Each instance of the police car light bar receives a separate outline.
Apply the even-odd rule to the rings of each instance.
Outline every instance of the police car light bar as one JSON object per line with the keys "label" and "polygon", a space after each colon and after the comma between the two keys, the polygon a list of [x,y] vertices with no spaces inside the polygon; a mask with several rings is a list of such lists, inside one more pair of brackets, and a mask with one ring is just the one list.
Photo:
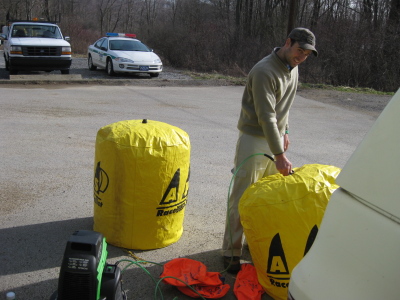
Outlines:
{"label": "police car light bar", "polygon": [[106,32],[106,36],[111,37],[121,37],[136,38],[136,34],[124,33],[112,33],[108,32],[107,34]]}

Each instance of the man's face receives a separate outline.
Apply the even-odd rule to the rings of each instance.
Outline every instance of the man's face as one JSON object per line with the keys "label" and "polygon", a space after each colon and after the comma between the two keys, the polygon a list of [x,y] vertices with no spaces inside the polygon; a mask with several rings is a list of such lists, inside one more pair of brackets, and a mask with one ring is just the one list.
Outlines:
{"label": "man's face", "polygon": [[285,59],[288,64],[293,68],[297,66],[306,60],[308,56],[312,53],[312,50],[308,50],[304,49],[299,46],[298,42],[295,42],[292,46],[290,43],[290,39],[288,39],[284,47],[285,49],[283,53]]}

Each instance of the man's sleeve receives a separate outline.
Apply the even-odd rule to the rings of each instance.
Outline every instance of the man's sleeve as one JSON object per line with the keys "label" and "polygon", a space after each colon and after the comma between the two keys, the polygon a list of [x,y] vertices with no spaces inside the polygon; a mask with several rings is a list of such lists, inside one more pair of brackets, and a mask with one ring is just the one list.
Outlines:
{"label": "man's sleeve", "polygon": [[255,109],[258,119],[259,125],[263,128],[264,135],[273,154],[280,154],[284,152],[280,134],[278,127],[275,108],[277,103],[277,90],[279,89],[278,84],[279,84],[278,80],[266,72],[258,70],[258,73],[253,75],[253,94]]}

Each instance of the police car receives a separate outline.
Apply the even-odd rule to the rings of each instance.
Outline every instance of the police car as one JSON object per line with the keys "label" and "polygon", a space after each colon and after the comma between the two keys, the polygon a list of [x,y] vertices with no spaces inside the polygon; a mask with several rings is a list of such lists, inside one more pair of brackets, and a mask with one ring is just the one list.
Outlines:
{"label": "police car", "polygon": [[98,68],[104,68],[110,76],[115,75],[115,73],[146,73],[153,77],[157,77],[162,70],[163,67],[162,62],[158,55],[155,54],[152,49],[147,46],[137,39],[135,34],[115,33],[107,33],[105,37],[99,39],[93,44],[88,47],[88,66],[90,70],[95,70]]}

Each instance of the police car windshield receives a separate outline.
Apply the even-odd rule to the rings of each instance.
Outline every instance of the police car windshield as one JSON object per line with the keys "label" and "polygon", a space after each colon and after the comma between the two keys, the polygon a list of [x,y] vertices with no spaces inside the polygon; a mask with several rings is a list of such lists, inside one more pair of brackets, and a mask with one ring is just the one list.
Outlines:
{"label": "police car windshield", "polygon": [[127,40],[110,40],[110,50],[119,51],[134,51],[151,52],[151,51],[147,46],[142,43],[141,42],[132,40],[133,41]]}
{"label": "police car windshield", "polygon": [[62,36],[59,30],[56,26],[43,25],[33,24],[35,25],[24,24],[20,24],[22,25],[17,25],[13,27],[12,37],[38,37],[51,38],[62,39]]}

